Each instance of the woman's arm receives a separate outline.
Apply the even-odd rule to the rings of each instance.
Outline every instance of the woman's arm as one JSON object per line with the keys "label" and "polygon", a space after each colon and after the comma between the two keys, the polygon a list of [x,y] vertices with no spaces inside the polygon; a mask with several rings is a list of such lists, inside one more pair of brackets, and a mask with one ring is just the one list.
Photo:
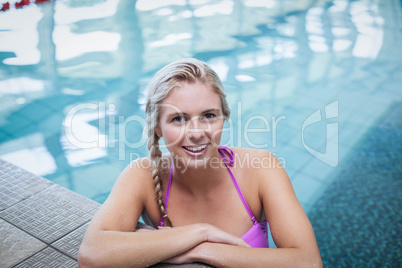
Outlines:
{"label": "woman's arm", "polygon": [[192,262],[202,262],[217,267],[322,267],[321,259],[313,256],[309,253],[297,248],[244,248],[231,245],[205,242],[199,245],[192,250],[191,257]]}
{"label": "woman's arm", "polygon": [[229,243],[244,246],[244,242],[240,239],[218,230],[210,225],[198,224],[181,227],[145,232],[133,232],[141,213],[146,206],[150,206],[151,201],[156,211],[157,209],[154,197],[153,184],[149,170],[144,169],[139,165],[131,165],[124,170],[116,182],[109,197],[94,216],[89,225],[79,251],[79,267],[146,267],[178,255],[189,250],[199,244],[206,241]]}
{"label": "woman's arm", "polygon": [[307,217],[295,195],[290,181],[285,171],[275,156],[268,152],[264,152],[262,157],[268,157],[271,161],[271,167],[257,169],[250,178],[254,178],[258,179],[258,186],[260,198],[263,205],[265,214],[268,220],[271,233],[277,248],[245,248],[222,244],[202,243],[180,257],[186,257],[192,261],[199,261],[219,267],[269,267],[273,266],[286,267],[304,266],[311,267],[321,267],[322,265],[320,254],[316,241],[313,229]]}

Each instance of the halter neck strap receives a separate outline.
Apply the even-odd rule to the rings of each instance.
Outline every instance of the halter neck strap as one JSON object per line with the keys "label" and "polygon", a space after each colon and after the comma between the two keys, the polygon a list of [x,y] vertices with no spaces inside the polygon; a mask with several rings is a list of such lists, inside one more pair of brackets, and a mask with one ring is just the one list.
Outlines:
{"label": "halter neck strap", "polygon": [[227,165],[232,166],[234,165],[234,160],[235,156],[233,151],[228,147],[223,146],[219,146],[218,151],[222,159]]}
{"label": "halter neck strap", "polygon": [[235,156],[233,150],[232,151],[229,147],[221,146],[217,149],[221,157],[225,164],[237,191],[241,200],[249,215],[254,224],[255,222],[256,224],[256,220],[247,203],[233,174],[229,167],[234,165],[234,160]]}
{"label": "halter neck strap", "polygon": [[[172,176],[174,164],[173,160],[171,166],[170,171],[169,178],[167,187],[165,199],[164,203],[165,207],[165,211],[167,211],[168,204],[170,192],[172,180]],[[161,222],[160,221],[160,226],[164,226],[164,221],[167,214],[166,215],[162,215]]]}

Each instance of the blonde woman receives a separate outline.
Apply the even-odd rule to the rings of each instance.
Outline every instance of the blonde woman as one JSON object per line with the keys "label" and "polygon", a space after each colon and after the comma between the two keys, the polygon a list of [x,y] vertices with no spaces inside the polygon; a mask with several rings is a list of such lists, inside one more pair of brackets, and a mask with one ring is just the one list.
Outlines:
{"label": "blonde woman", "polygon": [[[123,171],[117,180],[108,198],[93,218],[88,228],[79,252],[79,263],[81,267],[144,267],[162,262],[176,264],[199,262],[218,267],[246,267],[295,266],[318,267],[322,266],[320,255],[312,227],[295,195],[289,178],[277,159],[268,151],[255,149],[219,147],[224,121],[230,114],[222,84],[216,73],[205,63],[195,59],[185,59],[170,64],[159,71],[150,82],[146,106],[149,157],[136,160]],[[141,215],[146,223],[159,230],[135,229]],[[268,223],[277,248],[268,248]],[[169,154],[162,155],[158,143],[162,137]]]}

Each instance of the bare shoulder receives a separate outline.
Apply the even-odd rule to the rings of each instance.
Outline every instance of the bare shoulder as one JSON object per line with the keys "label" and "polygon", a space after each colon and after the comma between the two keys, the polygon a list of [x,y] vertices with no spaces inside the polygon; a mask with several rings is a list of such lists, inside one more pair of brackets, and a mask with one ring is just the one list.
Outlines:
{"label": "bare shoulder", "polygon": [[239,154],[240,156],[249,154],[251,156],[260,157],[264,157],[272,154],[270,151],[263,149],[248,148],[242,147],[231,147],[231,148],[234,152]]}
{"label": "bare shoulder", "polygon": [[[116,191],[118,196],[121,196],[121,192],[129,190],[131,194],[135,194],[137,197],[141,197],[142,202],[146,203],[150,200],[154,200],[153,196],[154,186],[153,176],[154,164],[152,160],[148,157],[143,157],[135,160],[130,163],[122,172],[116,181],[111,193],[110,197],[114,199]],[[159,176],[163,179],[165,176],[166,171],[170,165],[170,159],[168,155],[162,155],[159,170]]]}
{"label": "bare shoulder", "polygon": [[117,179],[108,197],[96,214],[91,222],[91,228],[107,230],[132,231],[134,227],[135,227],[149,197],[153,195],[152,170],[152,164],[149,158],[144,157],[135,160],[126,166]]}
{"label": "bare shoulder", "polygon": [[144,157],[136,159],[129,164],[126,167],[122,172],[116,181],[115,186],[115,187],[122,183],[128,185],[132,184],[138,186],[142,184],[147,184],[147,183],[152,175],[152,161],[147,157]]}
{"label": "bare shoulder", "polygon": [[[148,157],[143,157],[135,160],[130,163],[124,170],[120,175],[119,179],[126,180],[135,181],[135,183],[148,183],[153,181],[149,179],[152,178],[153,164],[152,160]],[[169,154],[166,154],[161,157],[161,160],[159,168],[160,173],[164,173],[170,168],[171,158]],[[158,174],[163,175],[164,174]]]}
{"label": "bare shoulder", "polygon": [[[235,165],[243,170],[247,175],[247,177],[252,177],[257,184],[260,196],[264,195],[272,190],[276,191],[283,188],[290,190],[292,189],[289,177],[281,163],[272,152],[263,149],[241,148],[232,148],[236,156]],[[262,193],[263,190],[265,194]]]}
{"label": "bare shoulder", "polygon": [[236,159],[235,163],[240,164],[245,168],[250,169],[250,171],[255,171],[259,170],[260,172],[265,171],[272,169],[278,168],[282,168],[281,164],[274,154],[267,150],[261,149],[248,148],[236,147],[232,147],[235,154]]}

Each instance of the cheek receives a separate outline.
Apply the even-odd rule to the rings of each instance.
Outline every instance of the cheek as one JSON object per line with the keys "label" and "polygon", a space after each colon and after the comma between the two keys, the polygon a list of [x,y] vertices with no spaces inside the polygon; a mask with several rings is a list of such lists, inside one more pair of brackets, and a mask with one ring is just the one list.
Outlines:
{"label": "cheek", "polygon": [[180,140],[181,141],[184,136],[184,127],[168,127],[170,128],[166,128],[163,132],[163,136],[164,142],[167,147],[177,144]]}
{"label": "cheek", "polygon": [[223,121],[220,121],[213,124],[212,125],[211,132],[210,134],[212,139],[215,140],[220,140],[222,134],[223,128]]}

